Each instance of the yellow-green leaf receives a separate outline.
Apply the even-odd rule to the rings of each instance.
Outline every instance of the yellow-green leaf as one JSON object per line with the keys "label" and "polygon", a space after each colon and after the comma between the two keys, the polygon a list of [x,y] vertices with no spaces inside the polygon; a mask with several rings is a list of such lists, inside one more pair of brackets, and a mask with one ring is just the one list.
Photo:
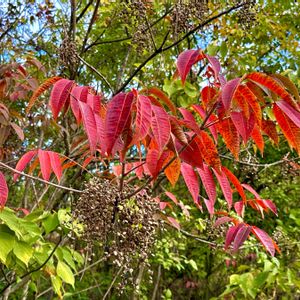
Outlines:
{"label": "yellow-green leaf", "polygon": [[61,261],[59,261],[57,265],[57,270],[56,268],[57,274],[64,282],[65,282],[73,286],[74,289],[74,283],[75,281],[74,276],[69,266],[63,262]]}

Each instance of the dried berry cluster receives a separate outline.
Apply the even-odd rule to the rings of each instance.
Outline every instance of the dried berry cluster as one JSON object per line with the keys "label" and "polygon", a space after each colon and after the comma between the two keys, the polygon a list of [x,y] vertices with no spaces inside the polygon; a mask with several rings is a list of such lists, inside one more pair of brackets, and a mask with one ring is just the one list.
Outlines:
{"label": "dried berry cluster", "polygon": [[205,14],[208,10],[207,1],[205,0],[178,0],[173,9],[171,17],[172,23],[172,27],[174,35],[176,36],[181,33],[190,30],[192,26],[191,19],[196,18],[202,20]]}
{"label": "dried berry cluster", "polygon": [[244,4],[242,8],[239,10],[238,15],[238,21],[244,30],[247,30],[254,26],[256,21],[256,6],[255,8],[256,1],[254,0],[246,0],[242,1],[238,1],[242,4]]}
{"label": "dried berry cluster", "polygon": [[121,199],[118,187],[112,184],[109,180],[97,179],[88,183],[83,194],[75,205],[74,214],[85,226],[83,237],[89,242],[98,241],[103,248],[104,253],[111,262],[118,267],[123,268],[122,277],[129,278],[133,271],[133,263],[138,262],[145,261],[155,240],[155,236],[158,222],[155,218],[157,207],[156,202],[151,199],[146,191],[138,194],[126,200],[126,194],[132,193],[132,188],[125,185],[123,191],[124,199]]}
{"label": "dried berry cluster", "polygon": [[75,42],[73,41],[66,35],[61,44],[59,50],[59,56],[61,61],[63,65],[67,67],[71,70],[72,70],[77,67],[78,62],[77,51]]}

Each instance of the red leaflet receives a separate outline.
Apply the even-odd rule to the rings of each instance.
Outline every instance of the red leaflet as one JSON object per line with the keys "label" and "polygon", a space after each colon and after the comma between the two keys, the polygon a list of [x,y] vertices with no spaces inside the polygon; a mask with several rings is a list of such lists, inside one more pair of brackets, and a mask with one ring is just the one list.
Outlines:
{"label": "red leaflet", "polygon": [[201,131],[198,124],[197,123],[192,113],[186,109],[184,108],[179,108],[179,110],[183,116],[184,120],[184,124],[189,128],[190,128],[198,134],[200,134]]}
{"label": "red leaflet", "polygon": [[[25,169],[27,165],[37,153],[37,150],[31,150],[22,156],[18,162],[15,168],[16,170],[21,172]],[[13,177],[13,178],[15,182],[20,175],[16,173]]]}
{"label": "red leaflet", "polygon": [[79,106],[83,120],[83,124],[89,141],[90,149],[93,154],[96,149],[97,139],[97,126],[94,113],[90,106],[83,102],[79,101],[78,102]]}
{"label": "red leaflet", "polygon": [[245,145],[246,143],[250,137],[254,127],[255,121],[254,114],[252,113],[249,118],[249,120],[247,120],[241,112],[232,112],[231,114],[231,118],[237,130],[241,136],[244,141]]}
{"label": "red leaflet", "polygon": [[187,75],[191,69],[191,68],[198,60],[199,54],[199,50],[187,50],[183,52],[178,56],[177,64],[177,68],[181,79],[184,85]]}
{"label": "red leaflet", "polygon": [[53,115],[54,120],[56,120],[60,111],[68,100],[70,96],[70,92],[72,87],[74,83],[73,81],[66,79],[61,79],[55,83],[51,92],[50,99],[50,105]]}
{"label": "red leaflet", "polygon": [[165,193],[177,206],[178,204],[178,200],[177,200],[175,195],[173,193],[166,191]]}
{"label": "red leaflet", "polygon": [[226,234],[225,247],[224,245],[225,250],[229,247],[234,240],[238,231],[239,231],[239,229],[245,226],[243,223],[240,223],[240,224],[233,226],[229,228]]}
{"label": "red leaflet", "polygon": [[135,173],[139,180],[140,179],[143,177],[143,167],[144,163],[140,162],[135,162],[133,165],[135,169]]}
{"label": "red leaflet", "polygon": [[260,195],[249,185],[247,184],[242,184],[242,186],[254,195],[257,199],[261,199]]}
{"label": "red leaflet", "polygon": [[133,139],[134,141],[138,140],[142,140],[148,134],[151,124],[152,110],[151,106],[151,102],[148,97],[147,97],[143,95],[139,95],[137,98],[137,108],[136,119],[135,123],[136,129],[135,135]]}
{"label": "red leaflet", "polygon": [[221,68],[221,66],[219,60],[215,57],[207,55],[205,55],[205,56],[208,60],[211,65],[215,75],[215,78],[220,80],[219,81],[223,87],[226,83],[226,81],[223,75],[220,74]]}
{"label": "red leaflet", "polygon": [[150,173],[153,178],[156,178],[158,174],[159,171],[157,166],[158,164],[159,157],[159,153],[157,149],[150,149],[147,154],[146,161],[147,166]]}
{"label": "red leaflet", "polygon": [[106,143],[105,126],[105,120],[101,118],[98,114],[94,114],[95,119],[96,123],[97,133],[97,143],[100,147],[102,155],[104,155],[106,151]]}
{"label": "red leaflet", "polygon": [[261,153],[261,155],[263,155],[264,147],[264,140],[261,133],[260,129],[256,123],[255,125],[252,132],[251,136]]}
{"label": "red leaflet", "polygon": [[280,81],[293,95],[297,102],[298,101],[299,103],[300,99],[299,92],[298,93],[298,88],[296,86],[289,78],[279,74],[273,74],[270,76]]}
{"label": "red leaflet", "polygon": [[214,227],[217,227],[225,223],[232,221],[232,218],[227,216],[222,217],[218,218],[214,224]]}
{"label": "red leaflet", "polygon": [[84,86],[76,86],[72,88],[72,90],[70,94],[70,102],[72,111],[76,119],[78,124],[80,123],[82,118],[79,106],[78,101],[86,102],[87,100],[88,91],[88,87]]}
{"label": "red leaflet", "polygon": [[279,138],[276,130],[276,126],[274,122],[270,120],[264,120],[263,118],[262,123],[262,131],[273,140],[276,145],[278,145],[279,141]]}
{"label": "red leaflet", "polygon": [[180,226],[179,222],[175,219],[171,217],[167,217],[168,220],[172,226],[179,230],[180,230]]}
{"label": "red leaflet", "polygon": [[[175,186],[176,182],[177,182],[180,175],[180,171],[181,161],[177,156],[174,161],[164,170],[164,172],[169,181],[172,185],[173,186]],[[170,151],[168,156],[166,160],[164,161],[164,165],[168,163],[171,159],[173,159],[175,154],[174,153]]]}
{"label": "red leaflet", "polygon": [[56,176],[59,182],[62,176],[62,168],[60,159],[59,154],[51,151],[47,151],[49,156],[52,169],[54,172]]}
{"label": "red leaflet", "polygon": [[38,151],[38,157],[39,159],[42,176],[44,180],[48,181],[50,177],[51,173],[51,166],[50,159],[48,153],[48,151],[44,151],[40,149]]}
{"label": "red leaflet", "polygon": [[239,201],[234,203],[234,208],[236,212],[239,216],[243,218],[244,216],[245,205],[243,201]]}
{"label": "red leaflet", "polygon": [[238,249],[245,241],[248,237],[251,231],[252,227],[250,226],[244,225],[246,226],[241,227],[237,232],[233,242],[233,250],[235,253]]}
{"label": "red leaflet", "polygon": [[205,86],[201,91],[201,99],[204,104],[204,105],[206,108],[208,107],[215,102],[216,98],[215,96],[217,95],[217,90],[214,88],[209,86]]}
{"label": "red leaflet", "polygon": [[291,106],[286,102],[282,100],[283,101],[277,101],[276,104],[289,118],[299,129],[300,127],[300,112],[297,111]]}
{"label": "red leaflet", "polygon": [[275,245],[277,246],[267,233],[260,229],[255,226],[252,226],[252,232],[259,240],[268,252],[273,256],[275,255]]}
{"label": "red leaflet", "polygon": [[266,87],[272,91],[284,100],[288,102],[290,105],[294,106],[294,102],[292,98],[288,92],[275,80],[271,77],[267,75],[262,73],[255,72],[253,73],[248,74],[246,78],[251,80]]}
{"label": "red leaflet", "polygon": [[[189,144],[179,155],[179,156],[181,159],[183,161],[195,167],[202,167],[203,162],[201,153],[197,143],[196,144],[195,139],[193,139]],[[175,140],[175,144],[177,152],[178,151],[180,151],[184,145]]]}
{"label": "red leaflet", "polygon": [[120,93],[113,97],[111,101],[109,102],[105,120],[106,142],[108,156],[111,153],[115,143],[119,136],[120,136],[126,125],[131,112],[131,108],[133,101],[134,96],[132,92],[126,94],[124,93]]}
{"label": "red leaflet", "polygon": [[15,123],[13,123],[11,122],[10,124],[12,128],[13,128],[20,139],[21,140],[23,141],[24,139],[24,133],[22,129]]}
{"label": "red leaflet", "polygon": [[274,103],[273,110],[274,114],[279,125],[282,131],[290,145],[293,148],[300,154],[300,128],[297,127],[284,112],[281,111],[279,107],[275,104]]}
{"label": "red leaflet", "polygon": [[171,128],[168,115],[165,111],[165,110],[157,106],[153,105],[152,108],[152,119],[151,126],[155,140],[158,146],[160,152],[162,152],[164,148],[167,144],[169,140],[170,136]]}
{"label": "red leaflet", "polygon": [[[207,114],[203,108],[199,105],[192,105],[193,109],[198,113],[203,120],[206,118]],[[216,126],[217,125],[210,125],[208,128],[211,133],[213,137],[215,142],[217,143],[218,137]],[[211,115],[207,120],[206,124],[204,125],[209,125],[207,124],[215,122],[217,121],[217,117],[215,115]]]}
{"label": "red leaflet", "polygon": [[[176,114],[176,107],[173,103],[165,93],[159,89],[155,87],[151,87],[153,88],[148,89],[148,93],[151,94],[155,95],[158,99],[162,101],[173,113],[174,114]],[[156,105],[154,102],[153,104],[160,107],[162,106],[160,105]]]}
{"label": "red leaflet", "polygon": [[215,183],[213,177],[213,176],[209,168],[206,164],[203,164],[203,168],[197,168],[198,174],[199,172],[200,177],[205,189],[206,193],[209,198],[210,201],[214,204],[216,200],[216,194],[217,196]]}
{"label": "red leaflet", "polygon": [[232,198],[232,191],[230,185],[230,184],[225,173],[222,168],[221,174],[220,174],[214,169],[213,169],[215,176],[216,176],[219,183],[222,191],[227,202],[229,209],[231,208],[233,199]]}
{"label": "red leaflet", "polygon": [[240,84],[241,78],[236,78],[229,81],[223,86],[222,91],[222,101],[224,105],[225,110],[227,110],[230,108],[232,99],[234,96],[234,94],[239,84]]}
{"label": "red leaflet", "polygon": [[6,182],[5,177],[1,171],[0,174],[0,209],[4,207],[6,203],[8,196],[8,187]]}
{"label": "red leaflet", "polygon": [[240,195],[244,203],[248,202],[247,201],[246,195],[243,189],[243,187],[240,182],[234,174],[229,170],[226,167],[222,166],[222,171],[225,173],[227,177],[232,183],[235,187],[237,191]]}
{"label": "red leaflet", "polygon": [[169,116],[170,123],[171,127],[171,130],[174,135],[181,143],[186,144],[188,143],[186,136],[182,128],[179,123],[179,122],[175,117],[171,116]]}
{"label": "red leaflet", "polygon": [[214,203],[210,200],[208,200],[204,198],[205,199],[203,199],[207,209],[211,217],[214,215]]}
{"label": "red leaflet", "polygon": [[197,176],[193,168],[193,167],[188,164],[183,162],[181,165],[181,172],[183,176],[185,182],[191,194],[194,201],[197,206],[200,205],[198,198],[199,196],[199,184]]}
{"label": "red leaflet", "polygon": [[211,138],[205,131],[201,131],[200,133],[200,137],[195,137],[195,141],[198,145],[203,158],[208,165],[217,170],[220,170],[221,166],[221,162],[218,154],[216,146]]}
{"label": "red leaflet", "polygon": [[217,124],[218,131],[219,131],[222,136],[227,147],[236,159],[238,159],[240,144],[238,132],[231,119],[226,119]]}
{"label": "red leaflet", "polygon": [[98,95],[88,94],[87,97],[87,101],[86,101],[89,106],[91,107],[94,112],[98,114],[100,112],[101,108],[101,99],[100,95]]}

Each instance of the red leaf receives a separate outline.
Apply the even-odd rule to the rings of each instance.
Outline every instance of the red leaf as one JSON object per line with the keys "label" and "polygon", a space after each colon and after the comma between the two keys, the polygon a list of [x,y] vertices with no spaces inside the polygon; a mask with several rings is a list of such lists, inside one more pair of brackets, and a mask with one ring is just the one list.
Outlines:
{"label": "red leaf", "polygon": [[[27,165],[37,153],[37,150],[31,150],[22,156],[18,162],[15,168],[18,171],[23,172]],[[13,177],[13,178],[15,182],[20,175],[20,174],[15,173]]]}
{"label": "red leaf", "polygon": [[252,226],[252,231],[253,233],[259,240],[268,252],[273,256],[275,255],[275,248],[273,240],[270,237],[266,232],[256,227],[257,226]]}
{"label": "red leaf", "polygon": [[5,177],[1,171],[0,173],[0,209],[5,206],[8,196],[8,187],[6,182]]}
{"label": "red leaf", "polygon": [[243,223],[240,223],[240,224],[233,226],[231,226],[228,230],[226,234],[225,244],[224,249],[225,247],[225,250],[229,247],[234,240],[238,231],[239,231],[239,229],[245,226]]}
{"label": "red leaf", "polygon": [[243,201],[239,201],[234,203],[234,208],[236,212],[239,216],[243,218],[244,216],[244,212],[245,206]]}
{"label": "red leaf", "polygon": [[167,206],[169,206],[171,205],[167,202],[161,202],[163,201],[159,202],[159,206],[160,210],[164,210]]}
{"label": "red leaf", "polygon": [[257,199],[261,199],[260,195],[249,185],[247,184],[242,184],[242,186],[254,195]]}
{"label": "red leaf", "polygon": [[216,176],[219,183],[222,191],[224,195],[225,199],[227,202],[229,209],[231,208],[233,199],[232,198],[232,191],[230,185],[230,184],[226,175],[223,169],[220,175],[215,169],[213,169],[215,176]]}
{"label": "red leaf", "polygon": [[232,112],[231,114],[231,118],[237,130],[241,136],[244,141],[245,145],[246,143],[250,137],[254,127],[255,121],[253,112],[250,116],[249,120],[246,119],[241,112]]}
{"label": "red leaf", "polygon": [[199,54],[199,50],[187,50],[183,52],[178,56],[177,64],[177,68],[181,79],[184,85],[187,75],[191,69],[191,68],[198,60]]}
{"label": "red leaf", "polygon": [[10,123],[11,127],[13,128],[20,139],[22,142],[24,139],[24,133],[22,129],[16,124],[14,123]]}
{"label": "red leaf", "polygon": [[252,227],[250,226],[244,225],[246,226],[241,227],[237,232],[233,242],[233,250],[235,253],[238,249],[245,241],[248,237],[251,231]]}
{"label": "red leaf", "polygon": [[218,154],[216,146],[211,138],[205,131],[201,131],[200,133],[200,137],[196,137],[194,140],[198,145],[203,158],[206,163],[213,168],[217,170],[220,170],[221,166],[221,162]]}
{"label": "red leaf", "polygon": [[231,119],[226,119],[217,124],[218,131],[219,131],[223,138],[227,148],[228,148],[235,158],[238,159],[239,152],[240,146],[239,136],[236,128],[233,123]]}
{"label": "red leaf", "polygon": [[105,126],[105,120],[101,118],[98,114],[94,114],[96,124],[97,132],[97,143],[100,147],[102,155],[104,155],[106,151],[106,143]]}
{"label": "red leaf", "polygon": [[198,124],[197,123],[192,113],[186,109],[184,108],[179,108],[179,110],[183,116],[184,120],[184,125],[185,123],[186,127],[190,128],[198,134],[200,134],[201,131]]}
{"label": "red leaf", "polygon": [[99,113],[101,109],[101,99],[100,95],[98,95],[88,94],[87,97],[87,101],[86,101],[88,105],[92,108],[95,113]]}
{"label": "red leaf", "polygon": [[288,92],[275,80],[271,77],[267,75],[262,73],[255,72],[253,73],[248,74],[246,78],[251,80],[266,87],[272,91],[284,100],[286,101],[293,106],[294,102],[292,98]]}
{"label": "red leaf", "polygon": [[48,153],[48,151],[45,151],[40,149],[38,150],[38,154],[41,170],[42,176],[44,180],[48,181],[50,177],[51,173],[51,166],[50,159]]}
{"label": "red leaf", "polygon": [[269,209],[277,216],[278,216],[276,205],[270,200],[261,200],[265,206]]}
{"label": "red leaf", "polygon": [[[158,99],[162,101],[173,113],[174,114],[176,114],[176,107],[170,99],[164,92],[159,89],[155,87],[151,87],[153,88],[148,89],[148,93],[151,94],[155,95]],[[158,104],[152,103],[157,106],[162,107],[161,105],[156,105]]]}
{"label": "red leaf", "polygon": [[281,111],[279,107],[275,104],[274,103],[273,110],[274,114],[279,125],[289,144],[292,148],[294,148],[300,155],[300,128],[297,127],[284,112]]}
{"label": "red leaf", "polygon": [[251,136],[261,153],[263,156],[264,146],[264,140],[261,133],[259,128],[257,124],[256,123],[252,132]]}
{"label": "red leaf", "polygon": [[136,132],[134,137],[133,140],[142,140],[149,132],[149,131],[151,124],[152,110],[151,106],[151,102],[148,97],[147,97],[143,95],[139,95],[137,99],[137,109],[135,125],[136,127]]}
{"label": "red leaf", "polygon": [[299,129],[300,127],[300,112],[296,111],[295,109],[286,102],[284,101],[277,101],[276,104],[289,118]]}
{"label": "red leaf", "polygon": [[241,78],[236,78],[229,81],[223,86],[222,91],[222,101],[226,110],[228,110],[230,108],[232,99],[237,88],[241,81]]}
{"label": "red leaf", "polygon": [[233,184],[240,195],[244,203],[248,202],[247,201],[246,195],[243,189],[243,187],[240,182],[234,174],[229,170],[226,167],[222,166],[222,170],[226,175],[227,177],[232,183]]}
{"label": "red leaf", "polygon": [[151,125],[155,140],[156,141],[159,148],[159,151],[162,152],[164,148],[167,144],[169,140],[170,136],[171,128],[168,115],[165,111],[165,110],[157,106],[153,105],[152,108],[153,115],[152,116],[152,121]]}
{"label": "red leaf", "polygon": [[223,87],[226,83],[226,81],[223,75],[220,74],[221,68],[221,66],[219,60],[215,57],[207,55],[205,55],[205,56],[208,60],[211,65],[215,75],[215,78],[220,80],[219,81]]}
{"label": "red leaf", "polygon": [[68,100],[70,96],[70,92],[73,85],[73,81],[66,79],[61,79],[55,83],[51,92],[50,99],[50,105],[53,115],[54,120],[56,120],[60,111]]}
{"label": "red leaf", "polygon": [[215,183],[213,177],[213,176],[209,168],[206,164],[203,164],[203,168],[197,168],[198,174],[199,172],[200,177],[205,189],[206,193],[209,198],[210,201],[214,204],[216,200],[216,194],[217,196]]}
{"label": "red leaf", "polygon": [[150,149],[147,154],[146,161],[147,166],[150,173],[153,178],[156,178],[158,174],[159,170],[158,171],[158,166],[159,154],[158,150],[154,149]]}
{"label": "red leaf", "polygon": [[205,204],[208,211],[211,216],[214,214],[214,204],[211,200],[203,199]]}
{"label": "red leaf", "polygon": [[276,130],[276,126],[274,122],[270,120],[264,120],[263,118],[262,123],[262,131],[273,140],[276,145],[278,145],[279,141],[279,138]]}
{"label": "red leaf", "polygon": [[178,204],[178,200],[177,200],[175,195],[173,193],[166,191],[165,193],[177,206]]}
{"label": "red leaf", "polygon": [[217,227],[225,223],[233,221],[232,220],[232,218],[227,216],[223,216],[225,217],[218,218],[214,224],[214,227]]}
{"label": "red leaf", "polygon": [[181,165],[181,172],[183,176],[185,182],[191,194],[194,201],[197,206],[199,205],[199,199],[198,201],[199,193],[199,184],[197,176],[193,168],[188,164],[183,162]]}
{"label": "red leaf", "polygon": [[84,86],[83,87],[79,86],[74,86],[71,92],[70,99],[71,108],[74,115],[76,119],[78,124],[81,122],[82,118],[79,106],[78,101],[86,102],[87,100],[88,91],[88,87]]}
{"label": "red leaf", "polygon": [[201,91],[201,99],[204,104],[204,105],[206,108],[213,104],[216,100],[217,90],[214,88],[209,86],[205,86]]}
{"label": "red leaf", "polygon": [[182,128],[179,123],[179,122],[175,117],[171,116],[170,115],[169,121],[170,119],[171,129],[171,130],[174,135],[181,143],[186,144],[188,143],[186,136]]}
{"label": "red leaf", "polygon": [[[198,144],[194,141],[196,140],[194,138],[189,144],[179,155],[179,156],[181,159],[183,161],[195,167],[202,167],[203,164],[202,157]],[[181,150],[184,145],[183,145],[176,140],[175,142],[176,150],[179,151]]]}
{"label": "red leaf", "polygon": [[134,96],[132,92],[126,94],[124,93],[120,93],[113,97],[111,101],[109,102],[107,111],[106,116],[105,124],[106,134],[106,139],[107,153],[110,154],[116,141],[121,134],[124,129],[126,125],[131,112],[131,108],[133,101]]}
{"label": "red leaf", "polygon": [[[180,171],[181,161],[177,156],[175,159],[164,171],[165,174],[172,186],[175,186],[176,182],[177,182],[180,175]],[[175,154],[174,153],[170,151],[168,156],[164,163],[164,165],[168,163],[171,159],[173,159]]]}
{"label": "red leaf", "polygon": [[93,154],[96,149],[97,139],[98,139],[97,134],[97,126],[94,113],[90,106],[83,102],[79,101],[78,102],[79,106],[83,120],[83,124],[89,141],[90,149]]}
{"label": "red leaf", "polygon": [[175,219],[171,217],[167,217],[168,220],[172,226],[179,230],[180,230],[180,226],[179,222]]}
{"label": "red leaf", "polygon": [[48,154],[49,156],[52,169],[54,172],[58,180],[59,182],[62,176],[62,168],[59,154],[55,152],[49,151],[48,150]]}

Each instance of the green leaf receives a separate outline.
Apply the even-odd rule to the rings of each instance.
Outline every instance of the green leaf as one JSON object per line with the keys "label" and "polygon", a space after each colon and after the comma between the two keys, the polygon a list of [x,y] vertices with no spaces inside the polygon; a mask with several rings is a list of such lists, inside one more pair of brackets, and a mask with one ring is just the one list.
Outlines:
{"label": "green leaf", "polygon": [[4,232],[0,232],[0,260],[5,264],[7,256],[12,249],[13,249],[15,242],[15,237],[12,235]]}
{"label": "green leaf", "polygon": [[57,268],[56,270],[59,277],[65,282],[69,284],[74,288],[74,284],[75,280],[74,276],[69,266],[63,262],[62,261],[58,261]]}
{"label": "green leaf", "polygon": [[31,258],[34,251],[32,247],[26,243],[21,241],[17,241],[15,244],[13,251],[14,253],[17,257],[19,259],[27,266],[28,266],[28,263]]}
{"label": "green leaf", "polygon": [[59,222],[57,214],[56,213],[51,215],[50,215],[42,222],[43,226],[45,229],[45,233],[47,234],[54,230],[59,224]]}
{"label": "green leaf", "polygon": [[223,41],[220,46],[219,53],[220,51],[220,55],[222,56],[223,59],[225,57],[228,51],[227,44],[225,41]]}
{"label": "green leaf", "polygon": [[57,276],[51,275],[51,280],[53,288],[55,292],[60,298],[62,297],[61,290],[62,283],[60,278]]}
{"label": "green leaf", "polygon": [[22,232],[21,227],[19,221],[20,220],[16,217],[15,212],[10,209],[6,208],[4,208],[4,209],[0,211],[0,218],[11,230],[15,232],[17,236],[21,238],[22,236]]}
{"label": "green leaf", "polygon": [[66,263],[75,271],[77,271],[76,268],[74,261],[74,258],[70,252],[70,251],[65,248],[61,248],[61,249],[63,253],[63,258]]}

